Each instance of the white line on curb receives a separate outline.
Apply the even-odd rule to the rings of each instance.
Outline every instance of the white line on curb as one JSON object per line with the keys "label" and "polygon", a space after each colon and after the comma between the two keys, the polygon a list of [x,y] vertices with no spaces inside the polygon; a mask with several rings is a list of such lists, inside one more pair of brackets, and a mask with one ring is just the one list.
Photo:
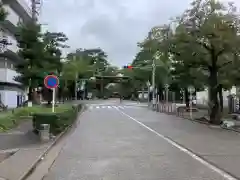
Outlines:
{"label": "white line on curb", "polygon": [[127,114],[120,110],[116,108],[119,112],[126,116],[130,119],[134,121],[140,125],[158,136],[166,141],[170,144],[177,148],[181,151],[187,154],[191,157],[204,165],[217,173],[222,176],[227,180],[239,180],[237,179],[226,172],[213,165],[206,161],[202,158],[192,152],[180,145],[175,142],[169,138],[157,132],[144,124],[136,119]]}

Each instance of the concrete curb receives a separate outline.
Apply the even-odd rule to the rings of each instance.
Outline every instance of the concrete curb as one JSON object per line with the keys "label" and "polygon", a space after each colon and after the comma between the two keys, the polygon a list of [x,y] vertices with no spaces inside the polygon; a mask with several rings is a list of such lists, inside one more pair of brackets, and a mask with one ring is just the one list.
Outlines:
{"label": "concrete curb", "polygon": [[[190,121],[195,122],[206,125],[206,126],[211,127],[211,126],[212,125],[207,122],[197,120],[193,119],[194,120],[187,118],[182,117],[180,118],[186,119]],[[219,129],[222,129],[233,132],[240,133],[240,131],[238,130],[234,130],[236,129],[221,127],[223,126],[219,125]]]}
{"label": "concrete curb", "polygon": [[[207,122],[196,120],[192,120],[188,118],[184,118],[184,119],[188,119],[189,121],[193,121],[198,123],[203,124],[209,127],[213,126]],[[229,131],[236,132],[236,133],[240,133],[240,131],[238,130],[234,130],[236,129],[221,127],[223,126],[219,125],[219,128],[222,129]]]}
{"label": "concrete curb", "polygon": [[237,130],[230,128],[221,127],[221,128],[229,131],[233,131],[237,133],[240,133],[240,130]]}
{"label": "concrete curb", "polygon": [[[203,124],[209,127],[212,125],[207,122],[201,121],[195,119],[185,118],[187,117],[178,116],[174,114],[171,114],[163,112],[159,112],[159,113],[163,113],[163,114],[175,116],[183,119],[186,119],[192,122],[196,122],[202,124]],[[235,133],[240,133],[240,130],[236,130],[231,128],[227,128],[220,126],[218,127],[220,128],[228,131],[237,132]],[[154,111],[152,112],[156,112],[158,111]]]}
{"label": "concrete curb", "polygon": [[[64,136],[68,134],[73,126],[77,124],[78,120],[76,118],[76,121],[71,125],[66,128],[63,132],[59,134],[56,138],[44,151],[36,160],[29,168],[18,180],[24,180],[32,173],[39,163],[43,160],[47,153],[51,150],[53,146],[59,142],[63,137]],[[85,109],[85,105],[83,105],[81,110],[80,111],[79,113],[78,111],[78,116],[82,114],[83,113]]]}

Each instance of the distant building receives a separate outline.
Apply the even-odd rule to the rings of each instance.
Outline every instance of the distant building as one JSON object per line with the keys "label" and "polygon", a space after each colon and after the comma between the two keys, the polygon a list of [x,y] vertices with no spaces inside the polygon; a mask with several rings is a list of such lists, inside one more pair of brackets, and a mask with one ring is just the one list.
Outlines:
{"label": "distant building", "polygon": [[16,32],[18,24],[28,22],[32,20],[31,15],[31,10],[28,3],[24,0],[0,0],[3,4],[3,6],[8,13],[7,19],[3,22],[0,23],[0,40],[5,39],[10,45],[5,46],[0,43],[0,97],[1,103],[11,108],[17,107],[17,105],[22,103],[25,99],[25,95],[24,87],[18,82],[14,81],[14,77],[18,75],[14,69],[14,65],[19,62],[23,60],[16,54],[18,50],[16,36]]}

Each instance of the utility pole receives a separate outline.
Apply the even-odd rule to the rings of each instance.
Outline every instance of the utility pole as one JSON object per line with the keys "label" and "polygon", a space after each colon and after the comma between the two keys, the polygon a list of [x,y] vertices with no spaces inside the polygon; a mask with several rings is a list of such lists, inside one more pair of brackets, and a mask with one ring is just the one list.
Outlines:
{"label": "utility pole", "polygon": [[[155,57],[153,57],[152,62],[152,104],[154,109],[156,104],[155,89],[155,78],[156,66]],[[152,37],[152,32],[149,32],[148,37],[151,43]],[[151,52],[151,49],[150,50]]]}
{"label": "utility pole", "polygon": [[153,104],[153,108],[155,108],[156,102],[155,89],[156,89],[155,86],[155,74],[156,70],[155,57],[153,57],[152,66],[153,70],[152,68],[152,85],[153,91],[152,92]]}
{"label": "utility pole", "polygon": [[[79,75],[77,71],[75,73],[75,100],[77,100],[77,96],[78,92],[77,94],[78,90],[78,75]],[[73,61],[76,61],[76,57],[77,58],[75,54],[73,57]]]}
{"label": "utility pole", "polygon": [[103,85],[103,75],[101,71],[101,94],[103,97],[104,99],[104,97],[103,88],[104,90]]}

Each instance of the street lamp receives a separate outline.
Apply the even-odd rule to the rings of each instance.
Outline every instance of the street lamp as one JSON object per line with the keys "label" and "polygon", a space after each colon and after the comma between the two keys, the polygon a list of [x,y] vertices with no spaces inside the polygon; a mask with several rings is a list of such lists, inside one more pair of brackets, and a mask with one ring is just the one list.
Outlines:
{"label": "street lamp", "polygon": [[165,84],[166,97],[165,98],[167,104],[168,102],[168,94],[169,84]]}
{"label": "street lamp", "polygon": [[165,97],[166,105],[167,109],[164,109],[168,112],[169,112],[168,99],[168,89],[169,91],[168,87],[169,89],[169,84],[165,84]]}
{"label": "street lamp", "polygon": [[149,79],[146,83],[146,84],[148,88],[148,107],[150,103],[150,95],[149,97],[150,93],[150,84],[151,86]]}
{"label": "street lamp", "polygon": [[182,96],[182,103],[185,104],[185,95],[184,88],[182,88],[180,89],[180,93]]}
{"label": "street lamp", "polygon": [[154,55],[152,62],[152,89],[153,87],[152,96],[153,104],[153,108],[155,108],[156,102],[156,91],[155,93],[156,89],[155,84],[156,68],[156,60],[160,59],[159,58],[159,52],[157,51]]}
{"label": "street lamp", "polygon": [[191,121],[193,119],[192,114],[192,94],[194,93],[195,89],[193,86],[190,86],[189,85],[188,90],[190,94],[189,100],[190,110],[190,115]]}

